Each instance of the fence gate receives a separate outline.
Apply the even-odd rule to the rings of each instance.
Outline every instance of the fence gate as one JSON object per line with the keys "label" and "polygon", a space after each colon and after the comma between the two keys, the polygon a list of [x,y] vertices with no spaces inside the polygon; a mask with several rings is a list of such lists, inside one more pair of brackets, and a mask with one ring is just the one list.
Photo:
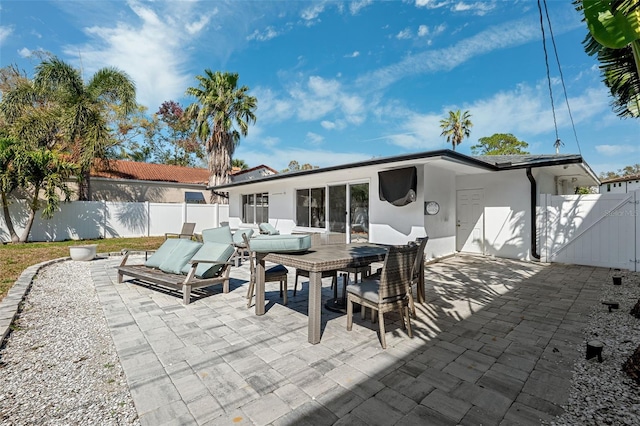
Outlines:
{"label": "fence gate", "polygon": [[542,261],[627,269],[634,271],[640,271],[640,263],[638,258],[640,254],[640,191],[621,194],[608,194],[561,196],[542,195],[540,213],[538,217],[541,245],[540,253]]}

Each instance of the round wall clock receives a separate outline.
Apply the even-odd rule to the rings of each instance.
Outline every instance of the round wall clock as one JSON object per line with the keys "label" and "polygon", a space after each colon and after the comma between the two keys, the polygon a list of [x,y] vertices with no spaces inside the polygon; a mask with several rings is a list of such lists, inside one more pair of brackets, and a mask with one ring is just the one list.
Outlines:
{"label": "round wall clock", "polygon": [[434,215],[438,213],[440,209],[440,207],[438,203],[434,201],[429,201],[425,202],[425,213],[428,215]]}

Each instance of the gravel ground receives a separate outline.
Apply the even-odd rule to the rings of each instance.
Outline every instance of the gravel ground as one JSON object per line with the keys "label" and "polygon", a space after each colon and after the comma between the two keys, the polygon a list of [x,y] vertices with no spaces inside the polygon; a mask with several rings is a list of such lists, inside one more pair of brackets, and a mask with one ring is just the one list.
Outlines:
{"label": "gravel ground", "polygon": [[14,322],[13,330],[0,353],[0,425],[135,425],[139,424],[131,395],[90,276],[90,266],[88,262],[66,261],[49,266],[40,271],[29,292],[18,320]]}
{"label": "gravel ground", "polygon": [[640,387],[622,371],[622,365],[633,353],[640,344],[640,320],[629,314],[630,310],[640,298],[640,274],[623,272],[622,285],[613,285],[611,276],[602,286],[601,302],[612,301],[619,303],[619,309],[610,313],[605,305],[594,306],[588,319],[588,323],[584,332],[585,337],[584,342],[578,349],[581,354],[586,354],[586,341],[597,340],[604,343],[603,362],[599,363],[595,357],[587,361],[584,356],[575,364],[570,398],[565,406],[564,414],[550,424],[555,425],[640,425]]}
{"label": "gravel ground", "polygon": [[[0,424],[5,425],[139,425],[137,414],[90,276],[90,263],[67,261],[49,266],[40,272],[27,297],[22,311],[0,355]],[[622,372],[621,366],[640,344],[640,320],[628,313],[640,297],[640,273],[623,273],[623,285],[613,286],[610,280],[602,285],[601,301],[618,301],[621,308],[610,313],[604,305],[595,305],[586,323],[584,342],[575,349],[584,355],[586,342],[597,338],[605,344],[602,363],[581,357],[575,365],[570,399],[564,407],[566,412],[549,424],[556,426],[567,425],[640,425],[640,387]]]}

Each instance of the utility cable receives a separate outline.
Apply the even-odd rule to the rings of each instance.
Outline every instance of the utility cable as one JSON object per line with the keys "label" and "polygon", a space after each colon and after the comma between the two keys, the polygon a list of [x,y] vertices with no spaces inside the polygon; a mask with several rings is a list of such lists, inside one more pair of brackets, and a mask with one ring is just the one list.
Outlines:
{"label": "utility cable", "polygon": [[551,82],[550,71],[547,51],[543,17],[541,4],[540,0],[537,0],[537,4],[539,12],[543,46],[545,61],[547,77],[548,86],[551,103],[554,125],[556,140],[554,144],[557,150],[562,143],[559,137],[555,109],[553,96]]}
{"label": "utility cable", "polygon": [[565,99],[566,104],[572,127],[573,132],[577,146],[579,154],[582,155],[580,146],[575,126],[570,107],[566,88],[565,83],[556,45],[555,40],[553,33],[546,0],[543,0],[545,11],[552,43],[561,81],[564,93]]}

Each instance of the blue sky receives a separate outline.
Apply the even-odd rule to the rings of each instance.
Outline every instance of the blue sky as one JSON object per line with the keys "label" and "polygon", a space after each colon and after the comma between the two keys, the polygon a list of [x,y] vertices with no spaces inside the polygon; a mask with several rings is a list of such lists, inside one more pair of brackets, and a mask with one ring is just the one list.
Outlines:
{"label": "blue sky", "polygon": [[[0,66],[16,64],[31,74],[38,61],[29,55],[43,48],[82,69],[86,77],[105,65],[125,70],[137,84],[138,101],[155,113],[164,100],[175,100],[186,106],[194,100],[184,95],[187,87],[197,85],[195,77],[206,69],[239,72],[240,80],[258,100],[257,121],[237,148],[235,157],[243,159],[251,166],[266,164],[280,171],[292,160],[324,167],[377,157],[448,148],[438,123],[451,109],[469,110],[473,124],[471,135],[457,150],[468,155],[478,138],[508,132],[529,143],[529,150],[536,154],[553,154],[556,137],[547,80],[537,1],[466,1],[432,0],[327,2],[293,1],[54,1],[4,0],[0,6]],[[611,111],[610,98],[597,69],[597,61],[585,54],[581,43],[587,30],[569,1],[546,0],[577,137],[572,129],[549,31],[545,27],[559,137],[565,144],[560,153],[581,153],[597,174],[640,162],[640,120],[621,120]]]}

